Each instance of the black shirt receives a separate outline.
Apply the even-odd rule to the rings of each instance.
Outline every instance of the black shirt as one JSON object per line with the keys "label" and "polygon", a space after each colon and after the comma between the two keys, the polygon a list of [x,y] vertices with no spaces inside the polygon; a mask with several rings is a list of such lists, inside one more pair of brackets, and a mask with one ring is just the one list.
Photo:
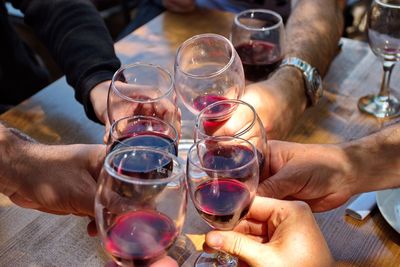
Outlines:
{"label": "black shirt", "polygon": [[[91,120],[97,120],[90,102],[89,91],[97,84],[103,81],[111,79],[113,74],[119,67],[120,63],[114,52],[113,42],[103,21],[90,1],[80,0],[11,0],[10,2],[24,13],[24,22],[31,27],[50,52],[66,76],[68,82],[75,90],[75,98],[84,105],[86,113]],[[0,45],[0,101],[17,102],[22,100],[19,95],[23,95],[23,91],[33,91],[30,87],[42,86],[45,82],[46,74],[35,66],[35,61],[24,44],[18,37],[15,31],[10,24],[5,7],[4,2],[0,2],[0,34],[1,38]],[[33,85],[28,83],[38,83]]]}

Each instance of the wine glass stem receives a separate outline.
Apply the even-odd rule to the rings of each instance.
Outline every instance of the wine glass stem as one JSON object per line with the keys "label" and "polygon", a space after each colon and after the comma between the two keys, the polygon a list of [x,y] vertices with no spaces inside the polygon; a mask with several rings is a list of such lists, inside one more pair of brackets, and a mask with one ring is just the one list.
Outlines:
{"label": "wine glass stem", "polygon": [[390,89],[390,83],[391,75],[395,62],[388,61],[384,61],[383,64],[383,75],[380,92],[379,91],[379,96],[384,96],[389,97]]}
{"label": "wine glass stem", "polygon": [[217,254],[216,258],[219,264],[218,266],[228,266],[230,267],[237,266],[237,259],[231,255],[220,251]]}

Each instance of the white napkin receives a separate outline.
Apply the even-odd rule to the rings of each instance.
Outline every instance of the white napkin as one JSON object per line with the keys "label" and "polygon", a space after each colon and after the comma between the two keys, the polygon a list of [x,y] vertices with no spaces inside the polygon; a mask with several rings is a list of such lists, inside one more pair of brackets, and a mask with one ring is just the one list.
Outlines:
{"label": "white napkin", "polygon": [[352,203],[348,205],[345,211],[346,214],[358,220],[362,220],[365,219],[376,206],[376,192],[370,192],[366,193],[363,193],[358,196]]}

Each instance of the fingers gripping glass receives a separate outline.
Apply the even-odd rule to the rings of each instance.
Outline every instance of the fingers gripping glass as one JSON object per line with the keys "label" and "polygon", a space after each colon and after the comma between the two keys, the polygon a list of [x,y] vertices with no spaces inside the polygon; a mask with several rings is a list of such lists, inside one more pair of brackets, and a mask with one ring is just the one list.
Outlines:
{"label": "fingers gripping glass", "polygon": [[[187,161],[187,177],[190,195],[193,203],[201,217],[212,227],[219,230],[232,230],[237,224],[241,220],[246,216],[254,199],[259,179],[259,169],[256,150],[254,146],[244,139],[233,137],[224,137],[211,137],[200,141],[194,144],[189,151]],[[204,253],[199,256],[196,262],[195,266],[237,266],[237,259],[227,254],[223,253],[211,254]]]}

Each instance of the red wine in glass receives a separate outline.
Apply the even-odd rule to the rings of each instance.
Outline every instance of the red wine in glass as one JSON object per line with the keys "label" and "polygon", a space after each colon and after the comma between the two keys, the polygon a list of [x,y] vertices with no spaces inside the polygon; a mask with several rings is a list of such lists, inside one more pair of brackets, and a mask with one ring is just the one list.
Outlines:
{"label": "red wine in glass", "polygon": [[132,266],[146,266],[166,255],[167,250],[174,242],[177,237],[177,231],[173,222],[168,216],[153,210],[137,210],[123,214],[116,218],[114,223],[107,232],[106,239],[104,243],[106,250],[119,262],[125,265]]}
{"label": "red wine in glass", "polygon": [[245,79],[252,81],[258,81],[267,78],[269,74],[275,70],[279,65],[281,61],[280,53],[275,44],[268,42],[256,40],[251,40],[250,42],[238,45],[239,46],[235,47],[237,52],[241,58],[245,74]]}
{"label": "red wine in glass", "polygon": [[224,230],[230,230],[247,214],[252,201],[250,193],[246,185],[238,180],[226,178],[221,179],[216,179],[208,181],[200,185],[195,191],[194,196],[196,203],[196,207],[202,217],[211,225],[217,229]]}
{"label": "red wine in glass", "polygon": [[139,132],[135,132],[131,134],[122,137],[115,141],[111,146],[110,151],[120,148],[130,146],[140,146],[151,147],[159,149],[165,149],[172,154],[177,155],[177,142],[175,142],[167,135],[158,132],[146,131]]}

